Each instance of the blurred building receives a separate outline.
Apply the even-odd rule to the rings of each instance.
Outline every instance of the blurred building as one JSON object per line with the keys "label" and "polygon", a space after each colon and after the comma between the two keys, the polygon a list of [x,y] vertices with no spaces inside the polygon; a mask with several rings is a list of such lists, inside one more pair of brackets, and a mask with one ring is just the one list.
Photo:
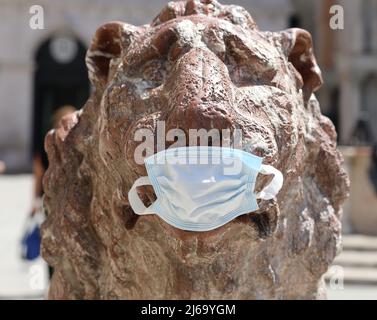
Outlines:
{"label": "blurred building", "polygon": [[[354,147],[341,147],[351,184],[350,197],[344,206],[343,225],[344,232],[348,232],[377,235],[377,0],[329,0],[311,1],[291,0],[294,10],[292,22],[297,25],[312,32],[313,36],[315,53],[325,81],[324,85],[317,94],[323,113],[330,117],[337,129],[339,144]],[[335,5],[340,5],[344,13],[344,29],[331,29],[329,23],[331,17],[330,8]]]}
{"label": "blurred building", "polygon": [[[313,33],[315,44],[315,52],[325,80],[325,84],[318,94],[321,105],[322,111],[332,119],[337,128],[339,141],[341,144],[352,145],[368,145],[377,143],[377,0],[364,0],[360,1],[348,0],[336,0],[307,1],[291,0],[295,9],[296,19],[302,26]],[[344,11],[344,30],[331,30],[329,23],[331,16],[330,9],[333,5],[340,5]]]}

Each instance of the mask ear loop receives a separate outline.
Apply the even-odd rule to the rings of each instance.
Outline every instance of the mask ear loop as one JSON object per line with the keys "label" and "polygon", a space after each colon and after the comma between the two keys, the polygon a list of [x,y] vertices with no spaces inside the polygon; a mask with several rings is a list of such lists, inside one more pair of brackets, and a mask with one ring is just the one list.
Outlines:
{"label": "mask ear loop", "polygon": [[256,194],[256,198],[258,199],[269,200],[273,199],[278,193],[282,187],[284,179],[283,174],[278,170],[272,166],[270,165],[262,165],[260,171],[259,170],[260,173],[268,175],[273,174],[274,176],[271,182],[262,190],[258,193]]}
{"label": "mask ear loop", "polygon": [[142,177],[141,177],[136,180],[131,188],[128,193],[128,199],[131,207],[136,214],[141,215],[145,215],[154,213],[153,208],[152,209],[153,204],[147,208],[144,204],[140,198],[137,192],[137,187],[141,186],[150,185],[152,185],[148,176],[144,176]]}

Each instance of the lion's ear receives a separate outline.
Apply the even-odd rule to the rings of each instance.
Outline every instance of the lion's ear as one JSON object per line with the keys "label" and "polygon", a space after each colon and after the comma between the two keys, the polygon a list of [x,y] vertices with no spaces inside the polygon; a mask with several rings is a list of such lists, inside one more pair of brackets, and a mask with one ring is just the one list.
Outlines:
{"label": "lion's ear", "polygon": [[137,27],[122,22],[114,21],[105,24],[98,28],[92,40],[91,45],[86,54],[86,63],[88,70],[90,80],[95,87],[101,87],[107,83],[109,74],[111,59],[119,58],[125,45],[129,45],[129,39]]}
{"label": "lion's ear", "polygon": [[302,77],[303,81],[303,88],[304,99],[307,100],[310,98],[311,94],[320,88],[323,82],[321,71],[316,61],[313,51],[312,38],[309,32],[305,30],[297,28],[293,28],[280,32],[282,46],[289,60]]}

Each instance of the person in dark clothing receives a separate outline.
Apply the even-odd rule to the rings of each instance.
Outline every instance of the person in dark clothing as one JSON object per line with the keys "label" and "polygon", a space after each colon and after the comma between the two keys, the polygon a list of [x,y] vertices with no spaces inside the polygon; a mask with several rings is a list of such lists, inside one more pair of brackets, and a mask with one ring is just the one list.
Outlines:
{"label": "person in dark clothing", "polygon": [[377,195],[377,143],[375,143],[372,149],[371,160],[371,162],[369,172],[370,178],[373,186],[376,193]]}

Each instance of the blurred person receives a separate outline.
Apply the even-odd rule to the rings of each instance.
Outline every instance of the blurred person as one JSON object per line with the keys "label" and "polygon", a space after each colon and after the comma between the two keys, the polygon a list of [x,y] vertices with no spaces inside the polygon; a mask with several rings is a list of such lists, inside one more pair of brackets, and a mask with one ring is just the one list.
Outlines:
{"label": "blurred person", "polygon": [[376,194],[377,194],[377,143],[374,143],[373,148],[372,146],[371,158],[370,171],[369,169],[370,174],[370,178]]}
{"label": "blurred person", "polygon": [[361,112],[361,113],[353,131],[352,137],[351,140],[351,145],[360,146],[365,146],[369,145],[372,141],[375,141],[370,125],[370,118],[365,112]]}
{"label": "blurred person", "polygon": [[[48,157],[43,144],[41,144],[40,147],[34,150],[33,159],[34,190],[33,202],[31,211],[30,220],[35,220],[37,224],[40,224],[41,222],[39,218],[33,219],[34,216],[39,215],[43,212],[43,204],[42,199],[44,192],[42,183],[44,174],[48,167]],[[71,105],[65,105],[58,108],[54,113],[51,119],[50,129],[56,129],[59,125],[61,119],[67,115],[72,113],[76,111],[76,108]],[[30,236],[30,242],[34,244],[38,242],[38,247],[37,253],[35,250],[30,260],[40,255],[39,254],[40,241],[39,232],[39,226],[34,229],[34,234],[26,234],[24,238],[23,242],[28,241],[24,239],[28,236]],[[49,274],[51,278],[53,270],[49,267]],[[24,258],[29,259],[26,255]],[[31,237],[32,236],[35,238],[31,239]]]}
{"label": "blurred person", "polygon": [[0,174],[4,172],[5,172],[6,166],[5,168],[5,163],[2,161],[0,161]]}

